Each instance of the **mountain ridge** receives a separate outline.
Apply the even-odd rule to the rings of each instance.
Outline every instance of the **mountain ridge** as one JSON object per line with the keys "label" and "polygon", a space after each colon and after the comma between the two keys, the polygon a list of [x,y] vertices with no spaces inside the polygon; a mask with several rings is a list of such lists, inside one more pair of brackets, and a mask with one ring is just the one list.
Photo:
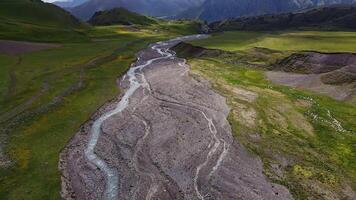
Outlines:
{"label": "mountain ridge", "polygon": [[113,8],[122,7],[127,9],[127,10],[141,14],[153,16],[168,16],[175,15],[182,12],[188,8],[197,6],[205,0],[90,0],[82,4],[68,10],[71,12],[71,13],[81,19],[88,20],[95,12],[99,11],[108,10]]}
{"label": "mountain ridge", "polygon": [[273,14],[286,12],[290,12],[316,7],[321,6],[325,6],[337,4],[351,4],[356,3],[356,0],[207,0],[200,6],[184,12],[179,15],[178,14],[178,18],[196,18],[208,21],[209,22],[219,21],[224,19],[240,17],[245,16],[254,16],[268,14]]}
{"label": "mountain ridge", "polygon": [[246,30],[251,31],[285,30],[286,29],[307,29],[311,28],[331,30],[356,30],[356,24],[354,23],[356,20],[356,5],[341,5],[334,6],[328,6],[306,10],[302,12],[275,14],[248,17],[244,17],[216,22],[209,24],[211,30],[216,31]]}

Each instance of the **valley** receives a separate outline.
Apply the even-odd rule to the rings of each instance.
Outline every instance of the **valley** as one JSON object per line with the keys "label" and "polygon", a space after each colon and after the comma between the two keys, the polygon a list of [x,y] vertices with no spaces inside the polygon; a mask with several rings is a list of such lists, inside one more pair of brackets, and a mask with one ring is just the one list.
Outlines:
{"label": "valley", "polygon": [[[184,60],[175,57],[167,49],[182,40],[200,38],[199,37],[188,37],[152,45],[149,49],[140,51],[137,63],[131,69],[121,80],[120,85],[126,89],[120,101],[107,104],[93,117],[94,121],[89,121],[73,139],[62,155],[63,174],[66,185],[64,192],[64,198],[95,199],[101,198],[108,199],[205,199],[209,198],[230,199],[242,198],[247,199],[265,198],[272,199],[291,199],[289,192],[281,186],[269,183],[262,173],[262,166],[259,160],[250,155],[238,142],[233,140],[227,120],[228,110],[224,99],[211,90],[208,83],[198,77],[194,78],[189,76]],[[84,150],[86,145],[84,141],[89,141],[88,149]],[[89,163],[85,160],[85,156],[90,157]],[[106,176],[106,185],[101,176]],[[238,161],[233,157],[240,154]],[[235,193],[234,191],[242,191],[242,187],[244,192]],[[255,168],[248,167],[254,164]],[[92,166],[90,162],[98,167]]]}
{"label": "valley", "polygon": [[[0,199],[139,199],[262,200],[351,200],[356,199],[356,42],[354,0],[326,1],[321,0],[280,2],[269,0],[262,3],[240,0],[233,1],[197,0],[148,0],[116,1],[78,0],[50,3],[39,0],[5,0],[0,3]],[[178,18],[194,18],[189,20]]]}

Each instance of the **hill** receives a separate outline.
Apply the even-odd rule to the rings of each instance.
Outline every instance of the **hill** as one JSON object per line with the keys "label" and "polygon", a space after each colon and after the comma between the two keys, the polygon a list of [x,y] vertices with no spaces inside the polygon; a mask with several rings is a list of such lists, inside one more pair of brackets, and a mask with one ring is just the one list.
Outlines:
{"label": "hill", "polygon": [[96,12],[93,16],[88,22],[93,25],[118,25],[116,24],[123,25],[130,25],[134,24],[141,25],[149,25],[157,22],[154,20],[150,18],[127,10],[128,9],[120,8],[116,8],[108,11],[100,11]]}
{"label": "hill", "polygon": [[88,27],[78,20],[68,12],[52,4],[46,3],[39,0],[4,0],[0,2],[0,39],[7,39],[24,40],[35,41],[50,41],[73,40],[82,40],[84,36],[82,31]]}
{"label": "hill", "polygon": [[334,6],[330,7],[326,7],[318,8],[310,10],[304,12],[294,13],[288,13],[272,15],[265,15],[253,17],[245,17],[217,22],[213,23],[210,25],[213,30],[225,31],[230,30],[277,30],[303,28],[331,29],[344,29],[348,30],[356,29],[356,6]]}
{"label": "hill", "polygon": [[170,16],[175,15],[184,11],[192,7],[195,7],[201,4],[205,0],[90,0],[85,3],[69,10],[71,13],[81,19],[86,20],[90,18],[95,12],[103,10],[107,10],[118,7],[122,7],[127,9],[131,11],[146,15],[155,16]]}
{"label": "hill", "polygon": [[356,0],[253,0],[255,1],[247,0],[206,0],[202,5],[191,10],[185,12],[178,16],[181,18],[198,18],[210,22],[239,17],[246,16],[252,16],[268,14],[273,14],[285,12],[291,12],[304,9],[311,8],[319,6],[325,6],[337,4],[347,4],[356,3]]}

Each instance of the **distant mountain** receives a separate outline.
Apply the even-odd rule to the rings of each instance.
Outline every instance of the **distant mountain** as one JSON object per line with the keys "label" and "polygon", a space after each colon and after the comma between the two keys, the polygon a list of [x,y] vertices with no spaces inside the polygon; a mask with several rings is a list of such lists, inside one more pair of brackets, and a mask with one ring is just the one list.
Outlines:
{"label": "distant mountain", "polygon": [[253,16],[267,14],[273,14],[278,13],[295,11],[320,6],[324,6],[336,4],[347,4],[356,3],[356,0],[206,0],[201,6],[194,8],[190,10],[186,11],[179,15],[180,18],[197,18],[205,20],[210,22],[217,21],[230,18],[234,18],[244,16]]}
{"label": "distant mountain", "polygon": [[170,16],[175,15],[182,12],[187,9],[201,5],[205,0],[87,0],[89,1],[70,10],[74,15],[82,19],[86,20],[90,18],[95,12],[104,10],[108,10],[114,8],[122,7],[134,12],[147,15],[154,16]]}
{"label": "distant mountain", "polygon": [[116,8],[111,10],[105,11],[100,11],[96,12],[93,16],[88,22],[93,25],[112,25],[116,24],[127,25],[135,24],[142,25],[149,25],[155,23],[156,23],[156,21],[150,18],[127,10],[128,9],[120,8]]}
{"label": "distant mountain", "polygon": [[82,4],[87,1],[89,0],[71,0],[67,1],[61,0],[59,0],[52,3],[60,7],[65,8],[70,8],[78,6]]}
{"label": "distant mountain", "polygon": [[88,27],[68,12],[50,3],[45,3],[40,0],[0,0],[0,38],[3,39],[27,40],[40,41],[57,41],[73,39],[79,39],[83,37],[82,30]]}
{"label": "distant mountain", "polygon": [[331,6],[329,7],[324,7],[313,9],[303,12],[293,13],[289,13],[270,15],[266,15],[251,17],[244,17],[228,20],[224,20],[220,22],[217,22],[210,24],[210,28],[214,31],[246,30],[281,30],[285,29],[306,28],[329,29],[351,29],[356,30],[356,6]]}

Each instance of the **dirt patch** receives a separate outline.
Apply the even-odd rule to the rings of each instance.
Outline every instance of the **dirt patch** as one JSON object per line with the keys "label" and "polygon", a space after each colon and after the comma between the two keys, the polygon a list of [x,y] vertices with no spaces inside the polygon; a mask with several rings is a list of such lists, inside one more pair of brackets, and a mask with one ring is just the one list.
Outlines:
{"label": "dirt patch", "polygon": [[223,82],[221,82],[221,84],[226,91],[231,92],[232,92],[233,97],[245,102],[252,103],[258,98],[258,94],[252,91],[242,88],[234,86],[231,86]]}
{"label": "dirt patch", "polygon": [[248,127],[249,128],[254,128],[256,127],[257,113],[255,109],[251,107],[249,107],[243,104],[237,103],[233,103],[234,109],[234,114],[235,118],[240,124]]}
{"label": "dirt patch", "polygon": [[[307,52],[303,53],[296,53],[278,62],[273,67],[274,72],[266,72],[267,78],[275,83],[297,88],[310,90],[328,96],[337,100],[346,100],[353,103],[356,102],[356,54],[348,53],[328,53]],[[282,71],[284,72],[276,72],[276,70]]]}
{"label": "dirt patch", "polygon": [[337,100],[343,100],[352,101],[352,103],[355,98],[356,92],[356,86],[355,82],[351,83],[352,84],[332,85],[326,84],[321,81],[321,76],[323,75],[317,74],[299,74],[283,72],[277,72],[271,71],[266,73],[266,77],[270,80],[275,83],[292,87],[301,89],[305,89],[319,93],[330,97]]}
{"label": "dirt patch", "polygon": [[311,52],[304,53],[297,53],[290,56],[278,62],[273,68],[274,70],[278,70],[286,72],[304,74],[321,74],[321,82],[325,84],[333,85],[350,84],[356,81],[356,54],[348,53],[335,53],[331,54]]}
{"label": "dirt patch", "polygon": [[0,40],[0,53],[11,55],[19,55],[27,53],[56,48],[60,47],[62,45],[54,44],[38,43],[26,42],[16,41]]}
{"label": "dirt patch", "polygon": [[348,53],[326,53],[308,52],[303,53],[296,53],[280,61],[276,64],[274,69],[278,69],[282,71],[295,73],[310,74],[319,74],[326,73],[341,69],[346,67],[345,71],[349,71],[351,73],[355,73],[356,67],[356,54]]}

